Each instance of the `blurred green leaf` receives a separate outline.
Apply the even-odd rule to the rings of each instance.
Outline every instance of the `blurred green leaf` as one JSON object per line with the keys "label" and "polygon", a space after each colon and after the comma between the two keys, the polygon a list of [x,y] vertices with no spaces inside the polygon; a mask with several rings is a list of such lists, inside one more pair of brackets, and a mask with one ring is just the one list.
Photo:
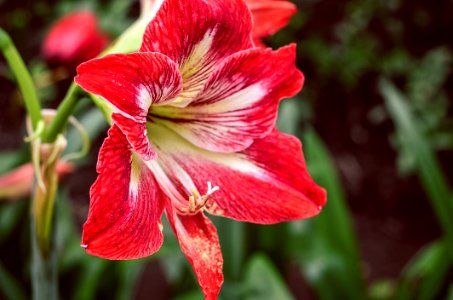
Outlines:
{"label": "blurred green leaf", "polygon": [[2,295],[8,300],[24,300],[28,298],[24,293],[23,290],[25,290],[21,286],[19,282],[4,268],[1,262],[0,263],[0,295]]}
{"label": "blurred green leaf", "polygon": [[450,284],[448,295],[448,299],[447,297],[448,300],[453,300],[453,284]]}
{"label": "blurred green leaf", "polygon": [[245,255],[246,241],[246,224],[244,223],[224,218],[212,218],[218,231],[220,241],[221,241],[222,250],[224,261],[224,274],[226,280],[237,281],[241,273],[242,268]]}
{"label": "blurred green leaf", "polygon": [[76,223],[73,212],[68,193],[64,188],[60,188],[57,195],[56,212],[57,223],[58,225],[56,235],[56,240],[59,256],[59,260],[58,264],[60,273],[81,262],[85,253],[80,246],[80,234],[76,228]]}
{"label": "blurred green leaf", "polygon": [[294,299],[277,270],[270,260],[264,255],[260,254],[256,254],[251,257],[247,265],[245,272],[244,284],[246,289],[246,293],[243,299],[250,300],[276,300],[274,299],[285,300]]}
{"label": "blurred green leaf", "polygon": [[129,261],[121,261],[117,262],[115,266],[118,270],[119,284],[115,297],[116,300],[125,300],[132,299],[135,291],[136,284],[145,267],[143,260],[133,260]]}
{"label": "blurred green leaf", "polygon": [[391,299],[394,293],[395,288],[395,284],[394,280],[385,279],[383,280],[379,280],[375,282],[371,283],[373,284],[368,288],[368,297],[370,300],[374,300]]}
{"label": "blurred green leaf", "polygon": [[447,77],[450,72],[453,59],[452,53],[445,47],[438,47],[428,51],[421,61],[413,68],[409,74],[408,88],[409,90],[409,97],[414,103],[419,105],[424,102],[427,105],[431,104],[434,97],[439,94],[442,86],[447,79]]}
{"label": "blurred green leaf", "polygon": [[200,289],[196,289],[198,290],[191,291],[173,298],[173,300],[196,300],[203,299],[204,296],[201,290]]}
{"label": "blurred green leaf", "polygon": [[433,151],[422,134],[420,128],[412,115],[406,99],[389,81],[382,79],[380,83],[380,91],[384,98],[388,110],[395,124],[398,136],[406,150],[411,152],[416,159],[416,163],[417,171],[423,186],[436,213],[438,219],[443,228],[451,259],[453,262],[453,217],[453,197],[442,171]]}
{"label": "blurred green leaf", "polygon": [[434,299],[445,280],[451,265],[444,242],[442,241],[438,241],[422,249],[411,261],[402,273],[398,287],[395,294],[394,300],[409,300],[413,299],[422,300],[427,300]]}
{"label": "blurred green leaf", "polygon": [[[365,294],[360,265],[361,260],[359,255],[357,243],[350,216],[347,208],[343,189],[332,160],[326,148],[314,130],[309,130],[304,136],[304,151],[307,156],[308,167],[315,181],[327,190],[328,202],[319,215],[312,219],[308,230],[299,233],[294,232],[294,243],[299,246],[295,250],[305,276],[314,286],[320,299],[363,299]],[[329,285],[329,289],[324,288]]]}
{"label": "blurred green leaf", "polygon": [[107,268],[110,262],[107,260],[89,256],[86,256],[86,261],[81,268],[79,277],[77,281],[75,292],[73,295],[72,299],[76,300],[81,299],[87,300],[92,299],[96,299],[96,290],[98,289],[98,285],[102,280],[106,273]]}
{"label": "blurred green leaf", "polygon": [[25,215],[24,213],[28,206],[29,202],[19,200],[15,202],[5,202],[0,205],[0,241],[3,241],[8,235],[17,225],[21,220],[21,218]]}
{"label": "blurred green leaf", "polygon": [[28,156],[28,154],[24,151],[3,151],[5,152],[0,152],[0,162],[1,160],[0,169],[0,175],[6,172],[11,170],[19,165],[25,161]]}

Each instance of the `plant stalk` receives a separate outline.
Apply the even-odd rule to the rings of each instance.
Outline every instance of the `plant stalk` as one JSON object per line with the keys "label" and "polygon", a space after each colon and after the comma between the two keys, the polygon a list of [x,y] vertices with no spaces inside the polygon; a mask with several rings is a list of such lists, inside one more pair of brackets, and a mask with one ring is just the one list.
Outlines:
{"label": "plant stalk", "polygon": [[21,57],[8,34],[0,27],[0,48],[7,62],[14,74],[18,83],[21,93],[22,93],[27,112],[30,116],[33,130],[37,128],[38,124],[42,119],[40,102],[39,102],[36,90],[32,79]]}
{"label": "plant stalk", "polygon": [[69,88],[64,98],[58,107],[55,116],[45,130],[42,138],[44,143],[54,143],[58,135],[58,134],[62,133],[66,126],[68,122],[69,118],[73,113],[77,103],[77,94],[81,91],[80,87],[73,82]]}

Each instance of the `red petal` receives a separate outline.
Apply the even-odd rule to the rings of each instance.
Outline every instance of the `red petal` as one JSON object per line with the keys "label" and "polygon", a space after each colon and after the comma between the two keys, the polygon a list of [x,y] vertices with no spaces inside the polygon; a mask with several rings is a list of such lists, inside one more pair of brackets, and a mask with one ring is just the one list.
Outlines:
{"label": "red petal", "polygon": [[[164,168],[169,165],[176,165],[186,173],[179,171],[177,175],[172,175],[173,187],[168,188],[168,184],[161,175],[156,175],[156,179],[164,192],[177,189],[182,196],[174,200],[180,210],[182,206],[182,202],[179,198],[185,199],[187,208],[189,195],[186,191],[194,190],[193,185],[202,194],[206,194],[206,185],[208,181],[221,188],[210,196],[207,206],[210,213],[231,218],[238,220],[264,224],[274,223],[311,217],[319,213],[326,200],[326,193],[311,178],[307,170],[303,156],[300,142],[294,137],[274,131],[263,139],[257,140],[248,148],[242,152],[234,153],[217,153],[206,151],[194,146],[162,126],[152,125],[153,141],[161,152],[166,155],[159,155],[158,160]],[[169,197],[175,197],[166,192]]]}
{"label": "red petal", "polygon": [[97,18],[92,12],[83,10],[68,14],[55,23],[50,30],[45,39],[42,50],[46,60],[56,63],[76,65],[82,62],[93,58],[99,54],[106,46],[108,42],[108,38],[97,29]]}
{"label": "red petal", "polygon": [[91,199],[88,219],[84,225],[82,240],[82,245],[89,254],[109,259],[127,259],[138,258],[151,255],[161,247],[163,240],[163,236],[161,230],[162,226],[160,220],[163,209],[163,204],[160,200],[160,195],[151,172],[132,151],[128,142],[118,127],[114,126],[109,131],[109,136],[105,141],[100,151],[97,169],[100,174],[90,190]]}
{"label": "red petal", "polygon": [[129,142],[134,147],[134,151],[139,154],[145,160],[150,160],[156,158],[156,154],[154,150],[151,146],[149,142],[147,134],[146,121],[141,122],[137,122],[122,115],[118,113],[112,113],[112,119],[114,124],[118,125]]}
{"label": "red petal", "polygon": [[179,65],[184,79],[184,86],[183,93],[180,97],[180,106],[184,106],[185,102],[196,94],[198,90],[202,88],[204,82],[208,77],[211,71],[220,60],[238,51],[252,47],[251,34],[251,17],[248,9],[242,0],[212,0],[208,1],[198,0],[169,0],[164,2],[156,15],[146,29],[141,50],[145,52],[157,52],[165,54]]}
{"label": "red petal", "polygon": [[256,48],[238,52],[225,59],[222,64],[218,66],[196,99],[188,106],[184,108],[179,108],[168,106],[158,108],[152,112],[158,119],[160,114],[165,117],[162,122],[169,127],[199,147],[216,152],[225,152],[240,151],[250,146],[254,139],[261,138],[270,133],[274,127],[277,115],[278,103],[284,97],[294,96],[302,87],[304,78],[303,74],[295,67],[295,44],[276,50]]}
{"label": "red petal", "polygon": [[151,104],[159,105],[173,98],[181,92],[181,77],[176,65],[167,56],[157,53],[134,53],[132,54],[117,54],[98,59],[94,59],[81,65],[77,68],[78,76],[74,79],[80,86],[89,92],[99,95],[111,104],[122,117],[117,116],[113,118],[115,122],[127,136],[134,149],[146,160],[154,158],[154,152],[146,138],[146,120]]}
{"label": "red petal", "polygon": [[216,299],[220,291],[223,280],[222,265],[223,267],[223,260],[217,233],[216,229],[209,219],[205,217],[202,213],[190,216],[184,216],[176,214],[170,203],[166,207],[167,217],[178,239],[181,249],[187,257],[194,271],[205,296],[206,300]]}
{"label": "red petal", "polygon": [[287,24],[292,16],[296,13],[297,9],[295,5],[288,1],[262,0],[245,0],[252,13],[254,23],[253,30],[253,37],[258,38],[265,37],[273,34]]}
{"label": "red petal", "polygon": [[[306,218],[311,217],[319,213],[326,200],[325,190],[316,185],[308,173],[302,153],[301,144],[296,138],[275,131],[261,140],[256,140],[244,153],[246,159],[252,161],[261,171],[232,172],[225,167],[221,168],[215,165],[211,165],[215,170],[206,170],[206,176],[211,176],[213,182],[220,187],[219,192],[214,194],[212,201],[215,205],[209,211],[215,214],[223,215],[234,219],[266,224]],[[219,174],[213,178],[212,174]]]}

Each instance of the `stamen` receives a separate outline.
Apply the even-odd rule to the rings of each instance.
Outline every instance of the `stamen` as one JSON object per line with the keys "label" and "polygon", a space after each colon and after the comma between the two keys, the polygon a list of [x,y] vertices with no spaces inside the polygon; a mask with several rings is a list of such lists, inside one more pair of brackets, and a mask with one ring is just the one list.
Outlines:
{"label": "stamen", "polygon": [[219,186],[214,186],[214,187],[213,189],[210,181],[207,182],[208,188],[208,190],[206,194],[207,195],[209,196],[210,195],[221,188],[217,187]]}
{"label": "stamen", "polygon": [[208,187],[207,190],[206,194],[202,195],[195,189],[191,190],[192,195],[188,197],[188,207],[186,208],[181,208],[180,211],[185,214],[193,214],[197,213],[204,208],[211,195],[216,191],[220,189],[218,186],[214,186],[213,188],[211,182],[207,182]]}

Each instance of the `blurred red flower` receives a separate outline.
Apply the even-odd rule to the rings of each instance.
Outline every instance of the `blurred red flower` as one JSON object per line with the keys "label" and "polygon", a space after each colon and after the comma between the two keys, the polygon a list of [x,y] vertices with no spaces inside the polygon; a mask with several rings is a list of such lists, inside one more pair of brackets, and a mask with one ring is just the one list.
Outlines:
{"label": "blurred red flower", "polygon": [[99,30],[96,17],[91,11],[85,10],[72,12],[66,15],[56,22],[50,29],[46,37],[42,47],[42,52],[46,60],[51,64],[75,66],[81,63],[97,56],[107,45],[109,41],[108,36]]}
{"label": "blurred red flower", "polygon": [[272,35],[280,29],[287,25],[290,19],[297,11],[296,5],[288,1],[274,0],[246,0],[246,2],[251,11],[254,24],[252,33],[256,46],[264,46],[261,41],[262,38]]}
{"label": "blurred red flower", "polygon": [[[0,199],[15,199],[27,196],[31,193],[33,187],[34,179],[34,171],[32,163],[27,163],[11,171],[0,176]],[[71,163],[63,161],[59,161],[57,165],[57,173],[60,177],[65,175],[73,171],[75,167]]]}

